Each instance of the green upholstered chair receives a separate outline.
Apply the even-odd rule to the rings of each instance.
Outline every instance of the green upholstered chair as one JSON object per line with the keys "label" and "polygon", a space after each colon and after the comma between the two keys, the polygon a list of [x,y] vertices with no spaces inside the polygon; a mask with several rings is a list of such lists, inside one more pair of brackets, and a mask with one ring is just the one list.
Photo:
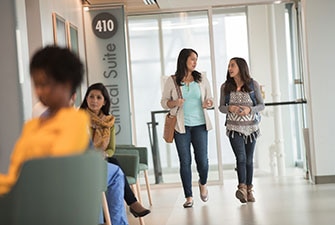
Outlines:
{"label": "green upholstered chair", "polygon": [[[137,178],[139,169],[139,163],[140,157],[138,151],[134,150],[126,151],[116,149],[115,153],[114,153],[113,157],[117,159],[118,162],[120,167],[123,171],[126,176],[128,182],[131,187],[132,191],[133,191],[135,196],[139,199],[139,202],[141,202],[140,186]],[[145,225],[145,223],[143,217],[139,217],[139,219],[140,225]]]}
{"label": "green upholstered chair", "polygon": [[144,175],[146,186],[148,197],[149,202],[150,206],[152,206],[152,202],[150,185],[148,175],[148,152],[146,147],[139,147],[132,145],[116,145],[116,152],[118,152],[137,151],[139,155],[140,159],[139,160],[139,172],[143,172],[144,174]]}
{"label": "green upholstered chair", "polygon": [[116,151],[113,156],[113,157],[117,159],[118,162],[120,167],[123,171],[126,176],[127,180],[133,191],[136,197],[140,198],[139,188],[139,184],[137,178],[139,166],[139,155],[137,151],[132,151],[126,152],[120,151]]}
{"label": "green upholstered chair", "polygon": [[52,157],[35,159],[25,162],[21,170],[18,180],[9,193],[0,197],[0,224],[13,225],[93,225],[98,224],[102,203],[102,194],[107,188],[106,182],[107,172],[106,162],[98,152],[91,150],[82,154],[63,157]]}

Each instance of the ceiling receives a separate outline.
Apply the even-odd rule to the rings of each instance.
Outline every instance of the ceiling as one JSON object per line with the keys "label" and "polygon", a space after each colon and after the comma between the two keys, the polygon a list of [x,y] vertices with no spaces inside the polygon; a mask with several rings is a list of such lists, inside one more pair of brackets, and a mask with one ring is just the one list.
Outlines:
{"label": "ceiling", "polygon": [[[279,2],[281,1],[276,0],[156,0],[157,4],[155,5],[148,5],[144,4],[143,0],[84,0],[91,5],[103,5],[107,4],[118,5],[124,5],[125,11],[129,14],[145,12],[157,12],[166,10],[181,9],[201,8],[215,6],[231,6],[235,5],[258,4]],[[284,0],[281,2],[290,1],[288,0]]]}
{"label": "ceiling", "polygon": [[125,10],[128,14],[129,13],[146,12],[159,11],[160,9],[157,4],[155,5],[148,5],[144,4],[143,0],[84,0],[87,2],[91,5],[95,6],[96,5],[107,5],[105,4],[114,5],[124,5]]}

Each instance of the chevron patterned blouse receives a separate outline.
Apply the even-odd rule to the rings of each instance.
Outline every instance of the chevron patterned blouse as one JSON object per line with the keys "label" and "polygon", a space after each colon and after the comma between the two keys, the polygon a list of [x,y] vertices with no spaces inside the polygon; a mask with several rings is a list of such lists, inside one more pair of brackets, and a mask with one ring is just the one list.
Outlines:
{"label": "chevron patterned blouse", "polygon": [[[257,138],[258,135],[259,137],[259,129],[258,124],[256,121],[256,114],[249,114],[244,116],[240,116],[237,114],[230,112],[228,112],[226,119],[226,124],[227,136],[229,136],[233,137],[236,132],[240,134],[238,135],[243,135],[245,139],[250,138],[250,141]],[[232,105],[238,105],[250,106],[254,105],[250,97],[249,93],[245,92],[237,91],[239,92],[231,92],[230,95],[230,100],[229,104]]]}

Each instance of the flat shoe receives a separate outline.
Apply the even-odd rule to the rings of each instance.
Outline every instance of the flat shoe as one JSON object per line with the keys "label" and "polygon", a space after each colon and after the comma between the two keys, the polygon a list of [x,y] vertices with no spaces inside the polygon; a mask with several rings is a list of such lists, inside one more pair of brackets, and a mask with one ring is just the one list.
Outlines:
{"label": "flat shoe", "polygon": [[198,182],[199,186],[200,197],[203,202],[207,202],[208,200],[208,191],[207,187],[205,187],[206,189],[206,194],[204,195],[202,195],[201,190],[201,185],[200,181]]}
{"label": "flat shoe", "polygon": [[143,210],[145,211],[140,212],[136,212],[134,209],[130,208],[129,209],[131,210],[129,210],[133,215],[133,216],[137,218],[138,217],[143,217],[150,213],[151,213],[151,211],[147,209]]}
{"label": "flat shoe", "polygon": [[193,199],[191,202],[187,201],[183,204],[184,209],[185,208],[189,208],[193,207]]}

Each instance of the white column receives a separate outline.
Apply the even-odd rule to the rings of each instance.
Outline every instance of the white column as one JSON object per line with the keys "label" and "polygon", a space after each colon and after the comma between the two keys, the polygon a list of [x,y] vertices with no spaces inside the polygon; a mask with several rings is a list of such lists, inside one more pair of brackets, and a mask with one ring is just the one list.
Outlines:
{"label": "white column", "polygon": [[[276,29],[275,12],[274,5],[269,5],[268,12],[270,40],[270,44],[271,58],[270,60],[271,64],[271,68],[272,90],[273,91],[272,96],[274,102],[279,102],[281,94],[280,92],[278,66],[277,38]],[[274,123],[275,141],[274,139],[275,154],[277,161],[276,165],[278,170],[278,175],[281,176],[285,175],[286,171],[285,166],[285,157],[284,144],[283,131],[282,122],[283,124],[281,110],[280,106],[274,106]]]}

